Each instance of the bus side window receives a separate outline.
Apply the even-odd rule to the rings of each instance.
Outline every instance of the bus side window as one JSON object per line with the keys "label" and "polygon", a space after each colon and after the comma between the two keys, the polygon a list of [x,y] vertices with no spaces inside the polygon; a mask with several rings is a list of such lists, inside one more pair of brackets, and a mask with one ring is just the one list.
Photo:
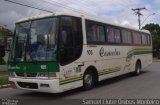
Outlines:
{"label": "bus side window", "polygon": [[147,35],[146,34],[142,34],[142,43],[143,45],[147,45]]}
{"label": "bus side window", "polygon": [[70,61],[70,58],[71,60],[74,56],[73,57],[74,53],[72,50],[73,46],[73,42],[72,38],[73,40],[72,33],[72,18],[70,17],[61,17],[61,24],[60,39],[60,60],[62,65],[65,64]]}
{"label": "bus side window", "polygon": [[105,29],[104,25],[99,24],[101,25],[98,24],[98,23],[90,21],[86,21],[86,28],[87,42],[88,44],[92,43],[93,44],[97,43],[101,43],[105,42]]}
{"label": "bus side window", "polygon": [[109,43],[114,43],[115,41],[115,39],[114,28],[108,26],[107,29],[107,38]]}
{"label": "bus side window", "polygon": [[98,27],[97,25],[97,38],[98,42],[105,42],[105,30],[104,26],[99,25]]}
{"label": "bus side window", "polygon": [[83,46],[83,42],[82,29],[82,22],[80,18],[73,18],[73,28],[74,40],[75,48],[74,46],[75,50],[74,48],[75,52],[75,59],[78,59],[81,55]]}
{"label": "bus side window", "polygon": [[90,43],[98,41],[97,40],[97,36],[96,32],[97,26],[95,23],[89,22],[87,20],[86,24],[86,28],[87,38],[87,42]]}
{"label": "bus side window", "polygon": [[142,43],[142,41],[141,34],[137,32],[133,32],[133,41],[135,45],[141,45]]}
{"label": "bus side window", "polygon": [[132,44],[132,35],[131,31],[128,31],[124,29],[122,29],[122,43],[125,44]]}
{"label": "bus side window", "polygon": [[81,54],[82,50],[82,30],[81,19],[79,18],[70,17],[64,16],[65,17],[61,17],[61,23],[60,30],[61,28],[60,35],[60,43],[59,41],[60,47],[60,61],[61,65],[65,65],[70,63],[79,58]]}
{"label": "bus side window", "polygon": [[63,47],[61,46],[66,47],[73,46],[72,33],[72,18],[70,17],[62,17],[61,20],[61,33],[60,31],[61,41],[60,46]]}
{"label": "bus side window", "polygon": [[115,43],[120,43],[121,41],[121,34],[119,29],[114,29],[115,39]]}

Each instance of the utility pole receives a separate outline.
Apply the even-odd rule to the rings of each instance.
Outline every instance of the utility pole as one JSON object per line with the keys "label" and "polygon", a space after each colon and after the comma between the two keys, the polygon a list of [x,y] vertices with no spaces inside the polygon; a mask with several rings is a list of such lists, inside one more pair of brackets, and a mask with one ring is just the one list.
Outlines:
{"label": "utility pole", "polygon": [[139,28],[140,30],[141,28],[141,18],[140,20],[141,15],[143,15],[141,12],[141,11],[147,9],[145,8],[134,8],[136,9],[131,9],[133,10],[135,15],[138,15],[138,20],[139,26],[138,24]]}

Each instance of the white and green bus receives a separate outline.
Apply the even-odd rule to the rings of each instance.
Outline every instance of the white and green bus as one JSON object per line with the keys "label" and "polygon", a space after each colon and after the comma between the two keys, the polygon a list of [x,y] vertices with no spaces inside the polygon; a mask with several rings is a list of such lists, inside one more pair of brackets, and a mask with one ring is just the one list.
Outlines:
{"label": "white and green bus", "polygon": [[118,25],[92,17],[87,16],[68,13],[55,13],[19,20],[16,24],[15,32],[12,47],[8,62],[9,80],[12,86],[19,89],[23,89],[42,92],[57,93],[63,92],[69,90],[80,87],[82,87],[87,90],[93,88],[97,82],[131,72],[137,75],[139,75],[143,69],[152,63],[152,42],[150,33],[148,31],[135,29]]}

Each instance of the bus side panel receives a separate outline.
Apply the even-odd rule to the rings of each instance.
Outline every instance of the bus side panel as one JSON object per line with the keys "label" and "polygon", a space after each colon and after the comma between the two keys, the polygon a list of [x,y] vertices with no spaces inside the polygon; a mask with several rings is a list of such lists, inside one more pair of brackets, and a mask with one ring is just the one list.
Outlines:
{"label": "bus side panel", "polygon": [[82,64],[80,63],[76,63],[74,62],[67,65],[63,66],[60,66],[60,84],[59,82],[61,89],[62,87],[63,92],[64,91],[80,87],[83,85],[82,78],[83,80],[83,76],[82,72],[83,72],[81,68],[81,67],[78,66]]}
{"label": "bus side panel", "polygon": [[80,61],[84,62],[84,65],[86,68],[90,66],[94,66],[97,70],[99,78],[99,81],[112,77],[116,76],[120,74],[122,74],[123,70],[122,72],[122,66],[124,62],[122,56],[121,50],[122,50],[120,46],[114,46],[98,45],[85,45],[84,48],[84,55],[83,55],[81,60]]}
{"label": "bus side panel", "polygon": [[142,70],[146,67],[152,63],[152,48],[148,46],[133,46],[129,51],[132,57],[130,58],[132,59],[131,62],[132,62],[131,71],[134,71],[135,70],[135,66],[138,59],[139,61],[140,59],[141,65]]}

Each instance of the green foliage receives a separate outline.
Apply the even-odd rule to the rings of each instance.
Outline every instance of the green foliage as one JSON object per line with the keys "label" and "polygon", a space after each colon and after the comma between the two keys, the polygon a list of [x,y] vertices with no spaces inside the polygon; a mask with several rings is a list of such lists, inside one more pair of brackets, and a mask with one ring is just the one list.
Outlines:
{"label": "green foliage", "polygon": [[13,35],[13,32],[8,29],[2,28],[0,28],[0,38],[4,37],[4,35],[11,36]]}
{"label": "green foliage", "polygon": [[146,30],[150,31],[151,35],[152,35],[153,45],[153,49],[157,51],[159,51],[160,47],[160,28],[159,24],[154,24],[153,23],[145,25],[142,29],[146,29]]}
{"label": "green foliage", "polygon": [[0,85],[10,84],[9,83],[8,76],[4,76],[0,77]]}

